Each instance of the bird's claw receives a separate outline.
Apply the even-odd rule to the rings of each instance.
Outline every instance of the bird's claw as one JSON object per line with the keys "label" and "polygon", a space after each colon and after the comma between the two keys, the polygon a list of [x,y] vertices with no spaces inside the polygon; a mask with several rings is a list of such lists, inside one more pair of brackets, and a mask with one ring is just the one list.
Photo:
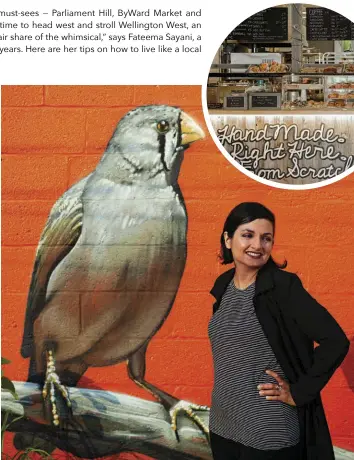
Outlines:
{"label": "bird's claw", "polygon": [[182,400],[181,400],[173,406],[169,411],[171,419],[171,427],[174,431],[176,435],[178,441],[177,424],[177,416],[179,412],[185,412],[195,423],[204,433],[209,440],[209,429],[204,423],[201,419],[194,411],[195,410],[209,411],[210,410],[208,406],[199,405],[197,404]]}
{"label": "bird's claw", "polygon": [[59,426],[59,418],[56,401],[55,390],[57,389],[62,395],[68,407],[71,407],[71,402],[66,388],[61,383],[58,375],[55,368],[55,363],[52,351],[48,351],[47,363],[46,376],[42,392],[43,398],[46,399],[49,391],[53,419],[51,420],[55,426]]}

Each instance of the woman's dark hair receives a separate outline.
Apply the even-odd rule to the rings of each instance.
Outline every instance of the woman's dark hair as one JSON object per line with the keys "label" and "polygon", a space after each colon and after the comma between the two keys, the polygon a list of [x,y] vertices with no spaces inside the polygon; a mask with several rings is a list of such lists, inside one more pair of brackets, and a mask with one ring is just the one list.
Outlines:
{"label": "woman's dark hair", "polygon": [[[219,258],[222,264],[229,264],[234,262],[231,250],[226,247],[224,237],[224,232],[226,232],[231,239],[239,226],[253,221],[257,219],[265,219],[271,222],[273,226],[273,231],[275,234],[275,217],[273,213],[262,204],[255,202],[243,202],[236,206],[229,214],[224,224],[223,231],[220,238],[221,247],[220,250]],[[276,263],[271,255],[266,265],[272,265],[282,269],[286,267],[287,263],[285,260],[283,264]]]}

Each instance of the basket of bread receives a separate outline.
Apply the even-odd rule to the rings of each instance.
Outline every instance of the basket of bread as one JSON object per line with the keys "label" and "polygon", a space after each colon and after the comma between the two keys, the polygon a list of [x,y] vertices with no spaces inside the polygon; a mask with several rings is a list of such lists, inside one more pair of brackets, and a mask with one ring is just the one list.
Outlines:
{"label": "basket of bread", "polygon": [[250,65],[247,70],[247,73],[285,73],[289,71],[289,66],[285,64],[277,63],[276,61],[272,61],[269,63],[267,62],[256,65]]}

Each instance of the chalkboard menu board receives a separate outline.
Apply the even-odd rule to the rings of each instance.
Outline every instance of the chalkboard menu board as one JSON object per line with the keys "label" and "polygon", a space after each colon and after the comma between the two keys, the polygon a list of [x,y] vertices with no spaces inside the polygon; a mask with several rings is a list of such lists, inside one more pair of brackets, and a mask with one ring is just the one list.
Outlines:
{"label": "chalkboard menu board", "polygon": [[276,7],[263,10],[250,17],[234,29],[227,38],[227,40],[242,40],[251,42],[276,41],[288,40],[288,7]]}
{"label": "chalkboard menu board", "polygon": [[243,94],[239,95],[226,96],[224,99],[224,108],[242,108],[247,109],[247,95]]}
{"label": "chalkboard menu board", "polygon": [[306,8],[306,39],[311,41],[330,40],[354,40],[354,24],[349,19],[329,9],[317,7],[319,8]]}
{"label": "chalkboard menu board", "polygon": [[266,93],[258,94],[254,93],[250,95],[250,104],[249,104],[251,109],[258,108],[266,109],[271,108],[280,108],[280,93]]}

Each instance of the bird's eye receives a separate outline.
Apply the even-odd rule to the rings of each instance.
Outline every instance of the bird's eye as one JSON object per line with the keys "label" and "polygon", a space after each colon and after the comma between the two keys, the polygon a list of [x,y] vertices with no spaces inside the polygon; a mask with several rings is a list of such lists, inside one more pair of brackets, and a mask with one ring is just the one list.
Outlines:
{"label": "bird's eye", "polygon": [[165,133],[169,131],[170,130],[170,126],[169,122],[165,120],[162,120],[157,123],[157,129],[159,133]]}

